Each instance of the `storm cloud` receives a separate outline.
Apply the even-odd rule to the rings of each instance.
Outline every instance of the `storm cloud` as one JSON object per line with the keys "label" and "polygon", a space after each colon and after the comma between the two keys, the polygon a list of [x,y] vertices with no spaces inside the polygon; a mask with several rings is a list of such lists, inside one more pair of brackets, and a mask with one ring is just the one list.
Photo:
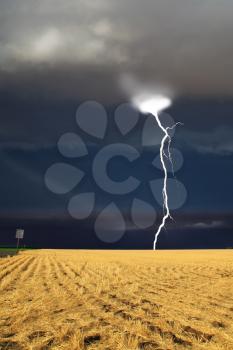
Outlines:
{"label": "storm cloud", "polygon": [[68,98],[92,98],[113,100],[124,95],[119,86],[119,78],[122,74],[130,73],[145,84],[154,82],[164,84],[174,91],[177,96],[233,96],[233,43],[232,39],[233,25],[232,17],[233,5],[230,0],[215,1],[169,0],[121,0],[117,1],[107,0],[86,1],[82,0],[57,1],[53,0],[32,1],[24,0],[17,2],[11,0],[0,3],[0,89],[50,96]]}

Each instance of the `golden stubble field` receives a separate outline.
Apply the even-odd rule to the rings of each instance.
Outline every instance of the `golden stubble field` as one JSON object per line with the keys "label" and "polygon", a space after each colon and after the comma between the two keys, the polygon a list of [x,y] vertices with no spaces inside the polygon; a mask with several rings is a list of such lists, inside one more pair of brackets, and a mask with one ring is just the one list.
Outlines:
{"label": "golden stubble field", "polygon": [[119,251],[40,250],[23,252],[16,256],[0,259],[0,349],[18,350],[22,349],[45,350],[49,349],[86,350],[136,350],[211,349],[216,350],[233,349],[233,250],[191,251]]}

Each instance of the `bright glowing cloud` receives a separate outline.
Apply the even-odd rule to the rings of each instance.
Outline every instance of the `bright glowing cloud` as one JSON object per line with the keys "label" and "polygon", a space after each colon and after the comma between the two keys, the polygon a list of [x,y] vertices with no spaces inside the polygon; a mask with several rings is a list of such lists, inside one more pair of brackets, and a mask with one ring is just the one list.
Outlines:
{"label": "bright glowing cloud", "polygon": [[134,104],[138,107],[141,112],[146,113],[151,113],[156,114],[161,111],[167,108],[171,105],[172,102],[171,99],[165,96],[161,95],[155,95],[155,96],[147,98],[143,97],[139,97],[133,98],[133,100]]}

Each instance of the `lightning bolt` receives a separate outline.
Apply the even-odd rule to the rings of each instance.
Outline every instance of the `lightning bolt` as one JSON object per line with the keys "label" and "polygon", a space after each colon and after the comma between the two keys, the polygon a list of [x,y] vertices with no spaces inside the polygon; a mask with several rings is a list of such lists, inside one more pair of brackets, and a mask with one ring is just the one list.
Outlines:
{"label": "lightning bolt", "polygon": [[[166,97],[157,95],[152,98],[146,100],[134,99],[134,102],[141,111],[145,113],[149,113],[153,115],[159,127],[162,131],[164,135],[161,142],[160,149],[160,159],[164,173],[164,177],[162,193],[163,197],[163,216],[162,221],[157,230],[155,234],[153,245],[153,249],[156,250],[156,246],[159,235],[161,231],[165,226],[167,219],[172,219],[169,208],[168,201],[167,183],[168,177],[168,173],[165,162],[165,158],[168,158],[171,164],[173,176],[174,176],[174,172],[172,158],[170,150],[171,141],[171,137],[169,134],[169,130],[171,130],[181,123],[179,122],[170,127],[164,127],[161,122],[159,117],[158,112],[161,111],[171,105],[171,100]],[[167,155],[165,152],[165,146],[167,143]]]}
{"label": "lightning bolt", "polygon": [[160,149],[160,160],[163,168],[164,174],[164,179],[162,192],[163,198],[163,206],[165,211],[163,217],[162,221],[156,232],[153,244],[153,248],[155,251],[158,238],[159,235],[161,231],[165,226],[167,219],[171,218],[172,219],[168,203],[167,182],[168,176],[168,172],[165,163],[165,157],[167,157],[167,156],[164,149],[166,142],[168,142],[168,148],[167,146],[168,153],[168,157],[170,161],[171,163],[173,175],[174,175],[173,164],[171,155],[170,150],[171,141],[171,137],[169,134],[168,130],[172,130],[174,128],[179,124],[181,124],[182,123],[178,122],[171,127],[167,127],[165,128],[162,124],[159,118],[158,113],[152,113],[155,118],[158,125],[162,131],[163,131],[164,135],[161,142]]}

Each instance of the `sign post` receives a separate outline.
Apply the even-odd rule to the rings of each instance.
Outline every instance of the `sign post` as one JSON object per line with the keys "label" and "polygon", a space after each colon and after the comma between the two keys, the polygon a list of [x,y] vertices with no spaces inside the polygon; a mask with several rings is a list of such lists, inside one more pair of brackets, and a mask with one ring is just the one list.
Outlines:
{"label": "sign post", "polygon": [[19,247],[19,240],[22,239],[23,239],[24,235],[24,230],[22,229],[16,229],[16,233],[17,245],[17,250]]}

